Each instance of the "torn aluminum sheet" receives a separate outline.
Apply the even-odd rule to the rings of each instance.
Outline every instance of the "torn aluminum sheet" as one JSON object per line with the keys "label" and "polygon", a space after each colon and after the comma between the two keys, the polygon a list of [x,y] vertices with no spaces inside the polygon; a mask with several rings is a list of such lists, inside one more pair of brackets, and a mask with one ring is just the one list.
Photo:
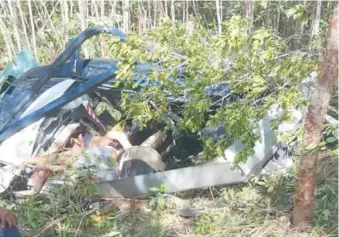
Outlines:
{"label": "torn aluminum sheet", "polygon": [[[17,165],[21,163],[24,159],[32,157],[33,153],[33,149],[37,136],[39,132],[40,126],[44,119],[45,118],[41,118],[40,120],[26,127],[19,132],[10,137],[4,141],[0,145],[0,162],[7,164],[13,164]],[[44,92],[40,97],[31,104],[21,116],[22,118],[35,111],[38,110],[44,106],[57,98],[60,98],[71,86],[74,82],[74,80],[66,80],[61,82],[56,86],[52,87]],[[78,107],[81,103],[79,101]]]}
{"label": "torn aluminum sheet", "polygon": [[[253,156],[248,157],[246,163],[241,162],[239,166],[244,173],[248,176],[261,173],[262,169],[266,172],[271,172],[277,168],[286,168],[290,167],[293,163],[292,159],[288,153],[288,149],[279,149],[279,153],[277,153],[275,159],[269,160],[270,159],[265,159],[265,155],[268,151],[270,149],[277,144],[276,137],[274,133],[271,128],[270,121],[277,118],[281,116],[278,110],[279,106],[273,105],[269,110],[264,117],[259,123],[261,137],[261,141],[256,141],[254,148],[255,152]],[[294,110],[295,117],[293,115],[291,121],[281,123],[278,128],[278,131],[281,132],[292,134],[302,122],[303,119],[301,111]],[[236,142],[224,151],[225,156],[227,160],[233,162],[237,153],[241,151],[245,148],[241,143]],[[279,163],[278,160],[282,160]]]}
{"label": "torn aluminum sheet", "polygon": [[[0,168],[0,193],[1,193],[8,189],[12,181],[22,173],[27,167],[24,166],[22,162],[28,157],[31,157],[30,152],[33,146],[25,146],[25,141],[33,142],[34,136],[36,134],[35,130],[39,128],[36,127],[40,124],[35,123],[21,131],[18,135],[19,138],[23,138],[18,141],[7,139],[8,143],[4,143],[8,145],[12,141],[13,143],[18,142],[23,142],[24,151],[27,153],[21,154],[15,153],[15,159],[2,159],[0,163],[5,163],[5,166]],[[79,125],[79,123],[73,123],[65,126],[61,128],[59,133],[57,133],[55,139],[53,143],[47,152],[41,154],[50,154],[58,150],[62,146],[65,141],[73,132]],[[3,146],[7,156],[0,155],[0,157],[11,158],[11,152],[17,152],[17,149],[8,149],[11,147],[7,147]],[[23,139],[27,137],[31,139]]]}
{"label": "torn aluminum sheet", "polygon": [[273,158],[269,160],[267,164],[264,167],[261,172],[261,174],[270,174],[274,171],[279,170],[285,170],[288,168],[292,167],[293,163],[293,160],[289,153],[288,148],[287,146],[282,146],[273,156]]}
{"label": "torn aluminum sheet", "polygon": [[72,124],[63,125],[60,127],[54,135],[53,140],[52,138],[52,143],[45,152],[42,152],[41,155],[45,155],[54,153],[60,150],[64,145],[67,140],[76,129],[77,128],[80,126],[80,123],[70,123]]}
{"label": "torn aluminum sheet", "polygon": [[[14,179],[18,174],[15,172],[11,172],[11,170],[22,170],[21,164],[24,160],[38,154],[34,150],[36,141],[40,131],[42,123],[44,122],[44,117],[38,121],[26,127],[4,141],[0,145],[0,163],[8,164],[7,171],[2,173],[3,178],[0,182],[0,184],[3,188],[8,187],[10,181]],[[36,100],[31,103],[21,116],[21,118],[39,109],[55,99],[62,96],[73,84],[75,80],[65,80],[48,89]],[[54,151],[58,150],[72,133],[79,125],[79,123],[73,123],[69,124],[65,124],[55,131],[45,132],[45,137],[54,136],[54,141],[46,152],[42,152],[42,154],[49,154]],[[78,101],[72,101],[71,104],[72,108],[79,106],[83,101],[90,98],[86,96],[78,98]],[[40,149],[35,149],[37,151]]]}
{"label": "torn aluminum sheet", "polygon": [[10,185],[13,180],[15,176],[19,176],[22,172],[24,170],[24,166],[22,165],[23,166],[5,165],[7,166],[0,167],[0,193],[2,193],[6,191]]}
{"label": "torn aluminum sheet", "polygon": [[[246,163],[240,162],[239,167],[244,174],[249,177],[254,174],[269,173],[277,169],[284,169],[290,167],[293,163],[293,161],[289,154],[287,147],[278,147],[275,135],[271,128],[270,121],[278,118],[283,114],[278,105],[272,105],[262,120],[259,121],[259,125],[261,137],[261,141],[256,141],[254,148],[254,155],[247,158]],[[280,124],[278,128],[278,132],[283,132],[287,134],[293,134],[302,121],[302,112],[298,110],[293,110],[291,120]],[[216,140],[222,137],[225,132],[223,125],[221,124],[215,127],[207,127],[202,130],[200,134],[203,135],[212,137],[212,139]],[[240,142],[236,142],[224,151],[224,161],[233,162],[237,153],[241,151],[245,148]],[[222,162],[222,158],[218,158],[218,163]],[[271,154],[271,157],[267,157],[267,154]],[[274,159],[271,159],[274,153],[275,154]]]}
{"label": "torn aluminum sheet", "polygon": [[[233,169],[231,163],[227,162],[222,164],[204,165],[171,170],[142,175],[139,175],[122,179],[119,179],[106,182],[97,183],[97,195],[101,197],[111,198],[114,197],[144,197],[152,193],[148,190],[152,187],[158,187],[162,184],[164,184],[167,192],[176,192],[218,185],[246,183],[247,181],[245,176],[241,175],[239,171]],[[63,184],[62,180],[50,179],[46,183],[46,190],[56,187]]]}

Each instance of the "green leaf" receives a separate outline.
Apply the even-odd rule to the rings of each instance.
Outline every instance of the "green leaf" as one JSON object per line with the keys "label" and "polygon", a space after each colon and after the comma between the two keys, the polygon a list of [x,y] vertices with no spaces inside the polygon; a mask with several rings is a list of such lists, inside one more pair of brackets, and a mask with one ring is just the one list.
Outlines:
{"label": "green leaf", "polygon": [[334,137],[328,137],[326,140],[327,143],[333,143],[337,141],[338,140]]}
{"label": "green leaf", "polygon": [[317,143],[313,143],[308,145],[304,148],[306,149],[304,150],[309,151],[315,150],[318,146],[318,144]]}
{"label": "green leaf", "polygon": [[294,8],[293,8],[286,10],[285,13],[288,18],[289,18],[296,13],[296,9]]}
{"label": "green leaf", "polygon": [[155,193],[156,193],[160,191],[160,189],[156,187],[152,187],[148,190]]}
{"label": "green leaf", "polygon": [[156,203],[156,198],[153,197],[150,201],[149,204],[149,206],[153,207]]}
{"label": "green leaf", "polygon": [[165,199],[162,197],[158,197],[157,203],[157,207],[161,210],[164,209],[165,205]]}

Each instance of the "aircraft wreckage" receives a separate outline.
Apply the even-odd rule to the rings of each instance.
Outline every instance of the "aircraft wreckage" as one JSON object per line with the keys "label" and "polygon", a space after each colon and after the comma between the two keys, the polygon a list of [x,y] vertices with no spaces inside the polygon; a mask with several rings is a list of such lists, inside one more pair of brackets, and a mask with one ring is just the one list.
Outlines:
{"label": "aircraft wreckage", "polygon": [[[47,191],[55,186],[62,185],[65,172],[71,169],[79,171],[74,177],[90,170],[99,196],[108,198],[115,197],[138,197],[150,194],[149,189],[164,184],[168,192],[176,192],[218,185],[228,185],[247,182],[252,175],[288,167],[292,163],[287,146],[279,145],[270,126],[270,119],[278,115],[275,110],[269,111],[260,122],[261,142],[256,142],[254,155],[248,158],[246,163],[241,163],[236,169],[232,163],[235,155],[245,147],[237,142],[224,151],[224,155],[204,164],[195,165],[194,160],[202,153],[202,147],[198,139],[198,134],[186,134],[175,135],[165,130],[161,123],[153,122],[143,130],[128,122],[123,132],[108,129],[118,122],[107,109],[98,115],[95,110],[103,103],[113,108],[118,108],[121,94],[125,89],[112,87],[116,76],[117,62],[109,59],[82,59],[79,53],[80,45],[92,36],[103,33],[111,34],[123,41],[127,38],[119,29],[102,26],[95,26],[87,29],[74,38],[51,65],[40,66],[29,50],[24,49],[0,75],[0,165],[0,193],[12,188],[17,195],[32,195]],[[141,90],[147,82],[147,72],[157,65],[150,63],[141,63],[136,66],[134,79],[138,86],[135,90]],[[226,83],[206,88],[206,92],[210,97],[225,98],[231,94]],[[279,130],[292,133],[303,120],[301,111],[295,111],[291,122],[280,125]],[[203,129],[199,134],[210,136],[216,139],[224,133],[222,125],[216,127]],[[188,99],[183,93],[181,97],[168,96],[169,106],[183,106]],[[171,120],[174,124],[181,120],[180,114],[168,113],[163,118]],[[14,186],[16,180],[24,177],[28,180],[19,188]],[[74,137],[81,142],[73,144]]]}

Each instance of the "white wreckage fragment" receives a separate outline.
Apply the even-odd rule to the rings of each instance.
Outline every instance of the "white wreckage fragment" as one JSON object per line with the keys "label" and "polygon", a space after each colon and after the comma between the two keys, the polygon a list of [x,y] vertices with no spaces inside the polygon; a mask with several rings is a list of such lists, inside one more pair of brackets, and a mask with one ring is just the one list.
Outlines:
{"label": "white wreckage fragment", "polygon": [[[292,158],[289,156],[287,147],[280,147],[278,146],[275,133],[271,129],[270,121],[278,118],[282,115],[282,111],[277,104],[274,104],[265,115],[263,119],[259,121],[259,126],[261,138],[261,141],[256,141],[254,148],[254,155],[248,157],[246,163],[240,162],[239,167],[244,174],[248,177],[255,174],[266,173],[270,173],[275,170],[280,169],[284,169],[292,166],[293,162]],[[291,135],[295,132],[303,120],[303,113],[299,110],[292,110],[291,121],[281,123],[278,128],[278,132],[280,132]],[[246,148],[240,142],[236,142],[224,151],[224,156],[218,158],[214,161],[210,161],[209,163],[233,162],[237,153]],[[222,124],[212,128],[206,128],[201,131],[201,135],[211,136],[215,140],[224,135],[224,128]]]}
{"label": "white wreckage fragment", "polygon": [[[161,156],[156,152],[150,157],[139,156],[143,150],[149,148],[132,147],[128,140],[120,142],[127,152],[121,157],[124,162],[129,157],[128,153],[134,154],[133,156],[142,161],[152,158],[151,167],[156,171],[161,171],[151,174],[139,175],[118,180],[122,168],[121,164],[116,164],[112,158],[113,147],[107,146],[88,147],[84,152],[79,153],[78,158],[71,166],[75,169],[85,172],[90,170],[93,176],[97,178],[99,194],[111,196],[135,196],[145,195],[149,192],[148,187],[152,184],[163,182],[166,187],[170,187],[170,191],[180,191],[214,185],[244,182],[252,175],[262,173],[269,173],[274,170],[290,167],[293,163],[287,149],[278,146],[275,135],[270,126],[270,120],[279,118],[282,112],[278,105],[273,105],[259,123],[261,138],[261,142],[257,141],[254,148],[255,154],[248,158],[246,162],[239,165],[241,173],[232,169],[232,163],[237,153],[244,149],[243,145],[237,142],[224,151],[224,157],[220,157],[215,160],[203,165],[173,170],[164,171],[166,166],[162,163]],[[5,140],[0,146],[0,162],[8,165],[0,169],[0,193],[4,191],[14,176],[18,176],[23,169],[22,162],[26,159],[32,157],[32,152],[43,118]],[[65,80],[42,94],[25,112],[22,117],[42,107],[57,97],[61,96],[72,84],[74,80]],[[79,125],[78,122],[61,127],[54,135],[55,141],[44,154],[56,152]],[[280,124],[277,131],[293,135],[303,119],[303,112],[298,110],[292,110],[292,117],[291,121]],[[212,128],[206,128],[201,131],[201,135],[209,135],[216,139],[223,135],[223,125]],[[65,106],[69,109],[77,107],[85,100],[91,100],[87,95],[76,99]],[[305,87],[310,88],[316,76],[312,74],[309,79],[303,81],[303,92],[307,92]],[[202,180],[195,176],[203,171],[209,172],[209,179]],[[218,170],[216,164],[224,166],[225,174],[212,172],[213,169]],[[129,186],[135,189],[128,191]],[[186,181],[190,175],[191,181]],[[112,136],[117,135],[112,131]],[[306,97],[309,93],[304,93]],[[229,179],[230,175],[234,179]]]}

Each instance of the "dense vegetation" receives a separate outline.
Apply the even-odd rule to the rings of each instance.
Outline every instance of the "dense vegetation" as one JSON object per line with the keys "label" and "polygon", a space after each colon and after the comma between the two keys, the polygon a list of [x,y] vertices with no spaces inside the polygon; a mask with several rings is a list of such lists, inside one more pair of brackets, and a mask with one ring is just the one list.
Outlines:
{"label": "dense vegetation", "polygon": [[[115,25],[130,35],[123,45],[109,36],[94,37],[82,49],[83,57],[108,57],[117,59],[119,63],[118,79],[126,87],[134,87],[130,80],[134,65],[139,61],[161,62],[161,70],[153,71],[149,75],[152,80],[161,80],[157,86],[146,87],[144,91],[134,96],[124,96],[121,104],[126,116],[135,122],[143,124],[152,119],[160,119],[168,109],[163,88],[175,95],[184,88],[190,88],[186,95],[192,99],[180,112],[185,117],[177,128],[182,131],[198,132],[203,126],[214,126],[223,122],[227,136],[215,142],[203,136],[205,160],[219,154],[235,141],[240,141],[249,148],[240,153],[235,162],[244,161],[259,138],[257,123],[272,104],[278,104],[282,110],[281,116],[271,123],[276,130],[278,124],[289,119],[293,108],[305,109],[309,99],[302,96],[301,82],[314,71],[319,72],[326,39],[327,26],[336,2],[244,1],[127,1],[1,1],[0,33],[4,36],[0,39],[1,69],[5,66],[23,46],[29,47],[42,64],[49,63],[60,53],[69,39],[88,26],[102,24]],[[180,232],[217,236],[225,235],[256,236],[262,235],[289,236],[293,234],[285,225],[281,230],[286,232],[276,232],[281,226],[281,217],[287,217],[291,210],[280,210],[280,205],[290,205],[295,182],[293,170],[290,177],[264,177],[254,181],[250,187],[240,187],[211,190],[214,202],[198,219],[188,225],[188,230],[182,227]],[[176,233],[168,223],[159,223],[175,215],[168,214],[178,208],[160,207],[156,212],[145,215],[152,220],[159,218],[160,222],[135,234],[125,221],[141,227],[146,223],[134,216],[117,210],[99,215],[85,212],[82,194],[87,196],[90,185],[79,184],[79,197],[75,201],[64,197],[74,196],[74,191],[65,187],[46,199],[34,198],[17,204],[17,212],[25,214],[19,218],[30,233],[47,226],[49,231],[62,236],[76,233],[80,236],[97,234],[113,229],[131,236],[170,236]],[[316,192],[315,227],[309,231],[315,236],[323,234],[334,236],[337,232],[337,222],[329,221],[336,217],[337,171],[325,164],[319,171],[319,188]],[[238,99],[210,113],[214,102],[206,96],[203,88],[226,81]],[[176,76],[181,67],[185,67],[184,84],[180,87],[169,80],[172,76]],[[294,137],[287,137],[283,134],[277,134],[281,140],[289,142],[294,139],[301,142],[303,131],[302,125]],[[330,157],[337,152],[330,151],[325,145],[333,143],[333,139],[327,139],[320,148],[325,157]],[[337,126],[327,125],[328,134],[336,134]],[[337,103],[332,103],[330,109],[332,115],[337,116]],[[156,112],[152,111],[145,101],[151,101],[157,108]],[[159,191],[155,203],[162,203],[163,194]],[[273,227],[270,232],[258,227],[263,224]],[[324,177],[323,173],[327,168],[331,177]],[[48,227],[49,217],[56,221]],[[333,158],[325,158],[333,163]],[[216,216],[222,216],[218,222]],[[278,225],[272,224],[277,219]],[[297,161],[298,153],[294,153]]]}

